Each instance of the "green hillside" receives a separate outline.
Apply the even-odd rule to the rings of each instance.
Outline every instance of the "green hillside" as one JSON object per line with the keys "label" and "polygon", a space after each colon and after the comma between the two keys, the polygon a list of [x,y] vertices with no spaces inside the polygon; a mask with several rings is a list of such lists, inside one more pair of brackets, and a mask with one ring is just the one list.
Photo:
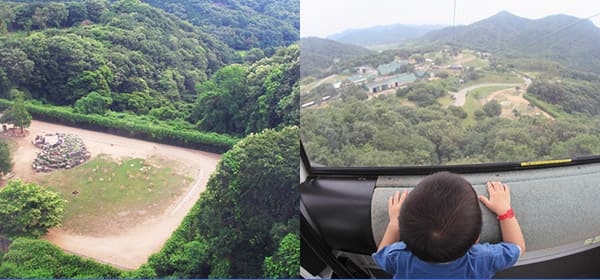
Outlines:
{"label": "green hillside", "polygon": [[335,63],[353,58],[359,58],[370,54],[374,54],[375,52],[362,47],[337,42],[332,40],[315,37],[309,37],[300,39],[302,71],[302,76],[317,76],[327,71],[327,69],[335,64]]}
{"label": "green hillside", "polygon": [[[78,2],[0,2],[2,28],[0,38],[0,97],[11,99],[10,89],[22,90],[29,98],[45,104],[67,106],[76,113],[109,116],[116,112],[123,112],[136,117],[147,116],[146,120],[154,125],[164,123],[171,128],[208,131],[237,135],[241,135],[295,122],[297,98],[293,95],[299,69],[297,45],[271,51],[271,58],[261,54],[237,66],[226,66],[242,60],[227,45],[193,25],[175,16],[137,0],[125,0],[112,2],[101,0],[87,0]],[[88,106],[97,102],[108,105],[100,107]],[[219,121],[233,122],[223,127]]]}
{"label": "green hillside", "polygon": [[590,21],[565,15],[554,15],[535,20],[518,17],[507,12],[501,12],[491,17],[466,26],[458,26],[455,30],[451,27],[428,33],[422,39],[427,42],[436,41],[454,44],[483,51],[493,52],[504,57],[520,57],[539,58],[559,62],[567,66],[586,71],[600,71],[600,51],[597,47],[600,43],[600,29]]}
{"label": "green hillside", "polygon": [[231,0],[227,1],[211,0],[173,0],[169,1],[153,0],[143,0],[147,3],[165,10],[200,27],[208,33],[218,38],[232,48],[239,50],[248,50],[254,48],[262,48],[285,46],[296,42],[299,38],[299,1],[295,0]]}

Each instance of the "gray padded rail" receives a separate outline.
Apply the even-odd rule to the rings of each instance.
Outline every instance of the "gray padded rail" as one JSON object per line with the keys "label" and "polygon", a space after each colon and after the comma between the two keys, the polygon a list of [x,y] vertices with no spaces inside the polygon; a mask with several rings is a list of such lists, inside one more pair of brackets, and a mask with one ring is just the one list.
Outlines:
{"label": "gray padded rail", "polygon": [[[551,255],[555,257],[589,249],[600,245],[600,164],[587,165],[519,171],[473,174],[463,175],[473,186],[478,194],[487,195],[486,181],[501,181],[509,185],[511,192],[511,203],[523,231],[527,247],[527,251],[518,264],[524,264],[538,261]],[[388,177],[379,177],[372,199],[371,210],[372,229],[375,241],[378,245],[388,222],[387,199],[394,192],[412,188],[424,177],[420,176],[390,176]],[[483,216],[483,226],[480,243],[494,243],[502,240],[497,217],[481,204]]]}

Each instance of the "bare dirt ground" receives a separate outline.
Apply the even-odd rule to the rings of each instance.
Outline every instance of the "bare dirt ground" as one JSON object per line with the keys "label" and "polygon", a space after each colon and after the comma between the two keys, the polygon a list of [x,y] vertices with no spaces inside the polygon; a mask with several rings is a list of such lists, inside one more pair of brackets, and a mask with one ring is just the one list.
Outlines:
{"label": "bare dirt ground", "polygon": [[[517,109],[524,115],[536,115],[541,114],[547,118],[554,120],[554,118],[544,111],[536,107],[532,109],[528,107],[530,103],[523,96],[525,92],[525,89],[520,89],[516,95],[514,88],[510,88],[494,92],[488,96],[485,100],[482,105],[492,100],[496,100],[502,104],[506,104],[506,106],[502,106],[502,110],[501,117],[514,119],[513,109]],[[528,108],[525,113],[523,108]]]}
{"label": "bare dirt ground", "polygon": [[36,155],[39,150],[31,142],[36,135],[55,132],[72,133],[81,137],[93,157],[101,153],[110,155],[116,159],[124,157],[132,157],[147,158],[154,156],[178,162],[179,171],[196,179],[179,198],[162,213],[154,213],[138,223],[132,225],[127,231],[112,235],[94,236],[80,235],[66,232],[60,228],[54,228],[43,238],[55,244],[68,252],[86,257],[124,269],[134,269],[146,262],[148,257],[153,253],[158,252],[189,211],[205,188],[207,182],[210,175],[216,168],[221,155],[134,139],[38,121],[33,120],[29,129],[29,136],[21,138],[11,138],[18,143],[18,149],[14,152],[13,157],[15,164],[13,170],[16,176],[29,181],[46,174],[34,172],[31,166]]}

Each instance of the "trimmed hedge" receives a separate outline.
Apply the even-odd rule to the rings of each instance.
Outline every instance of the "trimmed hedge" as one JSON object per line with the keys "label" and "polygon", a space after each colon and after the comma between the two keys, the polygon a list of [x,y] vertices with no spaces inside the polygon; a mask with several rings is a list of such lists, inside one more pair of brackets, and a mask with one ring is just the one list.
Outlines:
{"label": "trimmed hedge", "polygon": [[560,106],[548,103],[545,102],[537,98],[537,97],[530,93],[526,93],[522,96],[533,105],[538,107],[553,117],[556,118],[564,117],[565,113]]}
{"label": "trimmed hedge", "polygon": [[[65,111],[66,110],[49,105],[35,105],[26,103],[26,109],[34,119],[102,132],[133,138],[189,148],[218,153],[222,153],[230,149],[239,139],[231,136],[209,132],[205,132],[189,130],[176,130],[171,128],[149,125],[137,124],[129,121],[112,119],[98,115],[87,115]],[[4,99],[0,99],[0,109],[4,110],[12,105],[12,101]]]}

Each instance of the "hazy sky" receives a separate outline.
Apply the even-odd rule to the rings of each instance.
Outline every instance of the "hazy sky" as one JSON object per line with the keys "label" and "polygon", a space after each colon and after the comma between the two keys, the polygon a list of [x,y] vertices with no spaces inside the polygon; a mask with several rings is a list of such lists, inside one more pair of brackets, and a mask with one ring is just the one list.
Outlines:
{"label": "hazy sky", "polygon": [[[314,36],[323,37],[352,28],[362,28],[399,23],[404,24],[435,24],[452,25],[454,0],[315,0],[300,0],[301,18],[301,37]],[[456,25],[469,24],[479,20],[484,19],[504,10],[521,17],[536,19],[555,14],[566,14],[581,18],[586,18],[595,15],[591,20],[600,27],[600,0],[472,0],[456,0]]]}

